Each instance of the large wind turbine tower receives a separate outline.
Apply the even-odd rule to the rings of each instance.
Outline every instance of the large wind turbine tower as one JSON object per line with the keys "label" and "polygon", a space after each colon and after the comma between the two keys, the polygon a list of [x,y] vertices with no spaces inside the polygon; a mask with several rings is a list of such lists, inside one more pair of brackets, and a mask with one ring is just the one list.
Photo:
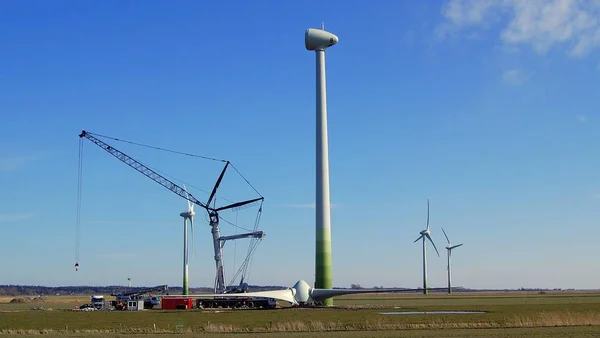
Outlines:
{"label": "large wind turbine tower", "polygon": [[[329,289],[333,287],[332,276],[331,244],[330,213],[329,171],[328,150],[327,115],[326,90],[325,55],[325,50],[338,42],[338,36],[325,31],[323,26],[322,30],[310,28],[305,31],[305,48],[310,51],[315,51],[316,57],[316,201],[316,242],[315,265],[315,288],[322,288]],[[326,306],[333,306],[333,299],[327,299],[322,303]]]}
{"label": "large wind turbine tower", "polygon": [[[190,226],[192,233],[192,245],[193,243],[193,236],[194,230],[193,219],[195,215],[194,208],[194,204],[188,200],[188,209],[184,212],[180,213],[180,216],[183,217],[184,237],[183,265],[183,276],[182,295],[189,295],[188,266],[189,259],[188,244],[187,219],[191,220],[190,221]],[[186,196],[190,197],[189,196],[186,188],[184,184],[184,188]]]}
{"label": "large wind turbine tower", "polygon": [[422,240],[423,267],[423,293],[428,295],[427,276],[427,264],[426,245],[426,241],[429,240],[433,246],[439,258],[439,253],[430,235],[431,233],[429,227],[429,198],[427,201],[427,214],[426,229],[421,231],[419,236],[414,242]]}
{"label": "large wind turbine tower", "polygon": [[451,245],[451,244],[447,235],[443,228],[442,229],[442,230],[447,240],[448,245],[446,246],[447,252],[447,267],[448,287],[448,293],[450,294],[452,293],[451,280],[451,254],[452,250],[459,247],[463,245],[462,243],[457,245]]}

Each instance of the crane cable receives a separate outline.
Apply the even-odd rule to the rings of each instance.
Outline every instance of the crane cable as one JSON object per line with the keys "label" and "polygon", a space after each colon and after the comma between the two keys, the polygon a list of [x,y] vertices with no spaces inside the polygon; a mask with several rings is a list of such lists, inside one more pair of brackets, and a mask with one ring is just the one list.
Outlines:
{"label": "crane cable", "polygon": [[[229,166],[233,168],[238,174],[248,185],[251,188],[261,197],[263,197],[260,193],[249,181],[231,162],[226,160],[195,154],[168,149],[155,146],[148,145],[136,142],[121,139],[109,136],[88,132],[88,134],[98,137],[104,138],[116,141],[157,150],[165,152],[187,156],[192,157],[215,161],[224,163],[229,162]],[[199,188],[194,187],[205,192],[207,192]],[[154,169],[148,166],[149,168]],[[178,181],[182,182],[181,180]]]}
{"label": "crane cable", "polygon": [[77,196],[76,226],[75,251],[75,268],[78,272],[79,264],[80,242],[81,206],[82,185],[83,163],[83,140],[81,137],[79,140],[78,171]]}
{"label": "crane cable", "polygon": [[[232,272],[235,276],[235,268],[237,245],[237,241],[234,241],[233,260],[232,268]],[[236,226],[236,230],[235,235],[239,234],[238,233],[238,228],[239,230],[238,226],[237,228],[239,211],[237,211],[236,214],[236,218],[235,222]],[[235,279],[232,279],[232,283],[233,281]]]}
{"label": "crane cable", "polygon": [[[250,274],[255,251],[257,246],[262,242],[255,238],[251,239],[254,241],[251,248],[249,247],[247,255],[247,260],[249,260],[250,261],[246,263],[243,273],[243,277],[248,277]],[[257,230],[259,226],[262,213],[263,203],[261,200],[261,204],[258,210],[257,215],[255,220],[254,231],[258,231]]]}
{"label": "crane cable", "polygon": [[[253,260],[255,251],[257,247],[261,242],[258,238],[251,238],[250,241],[247,254],[239,269],[232,279],[229,286],[231,286],[234,280],[241,274],[241,276],[245,281],[249,277],[251,270]],[[254,230],[252,231],[257,231],[259,225],[262,212],[262,207],[263,203],[261,202],[255,221]]]}

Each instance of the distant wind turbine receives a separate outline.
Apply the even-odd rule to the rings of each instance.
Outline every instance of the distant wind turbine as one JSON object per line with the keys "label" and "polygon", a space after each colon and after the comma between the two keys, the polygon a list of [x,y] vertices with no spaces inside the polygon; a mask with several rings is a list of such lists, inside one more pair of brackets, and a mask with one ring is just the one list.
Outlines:
{"label": "distant wind turbine", "polygon": [[442,227],[442,230],[447,240],[448,245],[446,246],[447,252],[447,264],[448,284],[448,294],[452,293],[451,284],[451,251],[454,249],[463,245],[462,243],[457,245],[452,246],[446,233]]}
{"label": "distant wind turbine", "polygon": [[426,229],[420,232],[420,236],[414,241],[415,243],[421,239],[423,244],[423,293],[426,294],[428,293],[427,286],[427,270],[426,247],[426,240],[429,240],[433,246],[439,258],[439,253],[430,235],[429,224],[429,198],[427,201],[427,218]]}
{"label": "distant wind turbine", "polygon": [[[194,225],[193,220],[195,215],[194,208],[194,203],[191,203],[188,198],[188,209],[184,212],[180,213],[180,216],[183,217],[184,235],[184,241],[183,264],[183,288],[182,295],[189,295],[188,272],[188,263],[189,259],[188,248],[188,241],[187,220],[190,219],[190,226],[192,237],[192,250],[194,254],[194,247],[193,249],[194,241]],[[187,189],[184,184],[184,189],[187,197],[188,195]]]}

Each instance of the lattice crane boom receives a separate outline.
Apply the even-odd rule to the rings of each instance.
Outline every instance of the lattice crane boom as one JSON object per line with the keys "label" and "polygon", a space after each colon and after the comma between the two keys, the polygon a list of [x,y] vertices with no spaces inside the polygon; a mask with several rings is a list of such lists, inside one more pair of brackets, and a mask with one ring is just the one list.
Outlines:
{"label": "lattice crane boom", "polygon": [[86,138],[118,159],[155,182],[183,198],[207,210],[211,214],[224,210],[241,207],[245,205],[264,200],[264,197],[257,198],[235,203],[217,208],[210,207],[210,203],[214,197],[227,168],[230,162],[226,160],[226,164],[220,175],[206,204],[200,201],[180,186],[131,157],[97,138],[87,131],[83,130],[79,136],[81,138]]}

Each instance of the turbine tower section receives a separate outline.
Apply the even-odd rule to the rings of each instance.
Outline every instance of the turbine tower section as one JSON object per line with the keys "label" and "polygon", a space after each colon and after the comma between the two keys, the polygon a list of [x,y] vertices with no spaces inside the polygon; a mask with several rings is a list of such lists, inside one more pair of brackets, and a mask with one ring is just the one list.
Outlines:
{"label": "turbine tower section", "polygon": [[[310,51],[315,51],[316,61],[316,196],[315,200],[316,206],[316,242],[315,265],[315,288],[324,288],[328,289],[333,288],[332,275],[330,212],[329,170],[328,147],[327,110],[326,89],[325,50],[338,42],[338,37],[322,29],[310,29],[305,32],[305,48]],[[328,306],[334,305],[332,299],[323,300],[323,305]]]}

